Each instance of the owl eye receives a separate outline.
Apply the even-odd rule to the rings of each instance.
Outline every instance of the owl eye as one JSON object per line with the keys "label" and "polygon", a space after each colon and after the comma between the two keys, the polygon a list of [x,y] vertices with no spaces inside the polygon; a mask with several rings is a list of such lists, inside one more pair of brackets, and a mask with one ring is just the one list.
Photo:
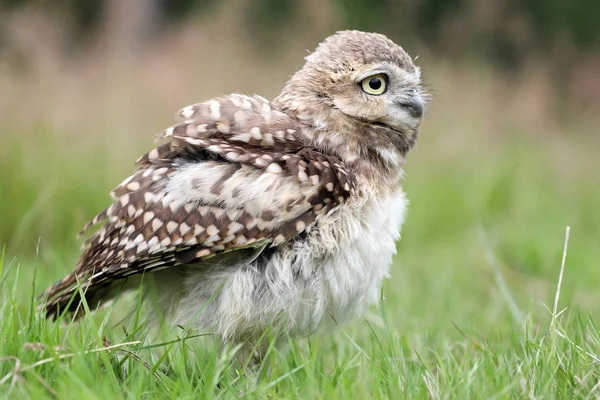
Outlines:
{"label": "owl eye", "polygon": [[366,78],[361,81],[361,86],[364,92],[371,95],[380,95],[386,92],[387,88],[388,76],[385,74],[376,74]]}

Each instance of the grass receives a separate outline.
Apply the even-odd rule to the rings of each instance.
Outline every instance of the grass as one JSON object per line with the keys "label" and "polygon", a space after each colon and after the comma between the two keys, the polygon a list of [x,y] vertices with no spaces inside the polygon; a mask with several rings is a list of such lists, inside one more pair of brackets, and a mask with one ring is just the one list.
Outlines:
{"label": "grass", "polygon": [[[288,343],[288,350],[270,352],[269,371],[247,377],[230,368],[234,349],[221,350],[213,343],[178,327],[164,327],[162,334],[150,334],[142,328],[143,318],[121,321],[127,305],[135,305],[135,295],[77,323],[44,321],[35,311],[35,294],[71,269],[79,254],[74,235],[84,222],[108,202],[107,193],[130,169],[131,162],[149,141],[124,140],[118,152],[111,151],[110,143],[90,138],[75,147],[71,139],[46,131],[37,136],[13,137],[0,152],[0,243],[4,243],[0,268],[0,398],[231,398],[243,395],[250,398],[595,398],[600,395],[600,332],[595,321],[600,314],[596,293],[600,282],[598,235],[600,194],[593,140],[577,134],[541,137],[514,131],[502,137],[449,131],[434,122],[424,128],[423,138],[408,162],[405,188],[412,203],[390,278],[384,284],[381,306],[334,332]],[[567,257],[564,263],[565,227],[571,226]]]}
{"label": "grass", "polygon": [[[144,331],[142,314],[132,321],[122,318],[137,303],[135,294],[119,301],[115,306],[75,323],[63,319],[57,323],[45,321],[36,312],[35,294],[74,268],[79,252],[75,234],[85,222],[108,204],[108,192],[131,171],[131,162],[150,145],[153,133],[165,126],[176,107],[231,91],[255,92],[274,97],[289,74],[301,65],[301,56],[332,30],[325,11],[321,22],[300,35],[291,33],[281,54],[266,58],[249,39],[230,7],[222,7],[222,16],[188,23],[137,52],[122,36],[128,29],[106,28],[107,36],[80,55],[63,55],[56,21],[16,19],[8,31],[14,33],[17,62],[6,56],[0,64],[0,231],[0,398],[152,399],[157,398],[371,398],[536,398],[600,398],[600,344],[599,259],[600,198],[597,117],[588,127],[570,107],[560,107],[562,115],[574,118],[564,124],[554,120],[554,78],[543,71],[552,69],[544,59],[520,73],[499,77],[493,70],[456,59],[453,65],[413,43],[406,43],[412,55],[418,55],[434,100],[425,122],[419,144],[408,160],[405,186],[411,205],[390,278],[384,283],[381,306],[333,332],[289,343],[288,350],[270,352],[269,373],[241,376],[231,367],[232,349],[222,350],[199,333],[165,325],[159,333]],[[571,227],[567,256],[563,262],[566,226]],[[218,55],[218,62],[207,62],[207,54]]]}

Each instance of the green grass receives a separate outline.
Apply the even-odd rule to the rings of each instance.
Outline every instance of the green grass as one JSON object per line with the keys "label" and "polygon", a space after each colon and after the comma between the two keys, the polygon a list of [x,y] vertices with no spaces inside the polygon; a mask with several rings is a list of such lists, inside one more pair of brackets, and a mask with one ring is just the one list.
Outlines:
{"label": "green grass", "polygon": [[[288,350],[270,352],[269,371],[249,376],[239,375],[231,366],[231,349],[223,352],[212,342],[192,337],[201,333],[165,326],[161,334],[149,334],[138,321],[121,321],[127,305],[135,304],[135,295],[122,300],[114,307],[78,321],[45,322],[36,312],[34,294],[72,269],[79,253],[74,236],[84,222],[108,203],[107,192],[125,176],[142,147],[131,139],[115,153],[109,145],[91,139],[76,145],[49,132],[8,142],[0,152],[0,242],[5,244],[0,265],[0,398],[234,398],[242,394],[251,398],[596,398],[600,393],[600,333],[594,321],[600,316],[600,304],[596,295],[600,282],[599,260],[600,190],[594,144],[574,135],[559,138],[521,135],[476,138],[450,143],[445,131],[432,126],[408,161],[405,187],[412,202],[390,279],[385,282],[381,307],[331,333],[289,343]],[[567,224],[572,227],[558,311],[553,330],[550,326]]]}

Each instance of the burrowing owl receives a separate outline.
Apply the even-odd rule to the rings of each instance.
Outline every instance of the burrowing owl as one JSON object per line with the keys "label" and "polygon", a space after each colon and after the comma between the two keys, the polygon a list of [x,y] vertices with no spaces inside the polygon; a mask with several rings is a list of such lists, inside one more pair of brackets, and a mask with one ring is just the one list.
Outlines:
{"label": "burrowing owl", "polygon": [[295,336],[307,335],[356,315],[378,299],[382,279],[387,276],[407,204],[400,182],[407,152],[413,147],[424,111],[420,72],[403,49],[381,34],[345,31],[332,35],[320,44],[272,102],[258,96],[233,94],[183,108],[176,116],[179,122],[162,132],[166,142],[139,158],[137,170],[111,193],[114,203],[92,220],[84,229],[101,222],[105,223],[89,240],[75,271],[45,291],[47,316],[78,310],[81,292],[91,309],[97,307],[125,290],[139,287],[142,280],[154,280],[157,290],[154,298],[174,324],[184,324],[218,336],[225,342],[254,346],[267,329]]}

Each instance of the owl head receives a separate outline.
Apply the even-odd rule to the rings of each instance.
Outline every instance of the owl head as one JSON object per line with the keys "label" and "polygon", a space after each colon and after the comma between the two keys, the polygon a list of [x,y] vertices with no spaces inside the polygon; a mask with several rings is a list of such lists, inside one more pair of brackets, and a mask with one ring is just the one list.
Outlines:
{"label": "owl head", "polygon": [[334,133],[346,140],[362,141],[368,146],[376,143],[379,147],[392,146],[412,146],[425,111],[425,101],[421,84],[421,72],[406,52],[384,35],[357,31],[341,31],[325,39],[312,54],[307,56],[305,65],[288,82],[280,95],[275,101],[289,114],[314,128]]}

